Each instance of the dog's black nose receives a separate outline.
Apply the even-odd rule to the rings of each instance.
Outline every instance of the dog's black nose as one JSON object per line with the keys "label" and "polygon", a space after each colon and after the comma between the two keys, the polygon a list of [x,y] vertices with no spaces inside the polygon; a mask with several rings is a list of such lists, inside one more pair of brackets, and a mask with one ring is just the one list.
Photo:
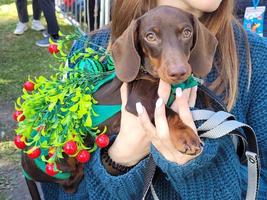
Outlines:
{"label": "dog's black nose", "polygon": [[174,68],[168,69],[168,75],[173,79],[183,79],[183,78],[187,73],[186,68],[184,67],[178,67]]}

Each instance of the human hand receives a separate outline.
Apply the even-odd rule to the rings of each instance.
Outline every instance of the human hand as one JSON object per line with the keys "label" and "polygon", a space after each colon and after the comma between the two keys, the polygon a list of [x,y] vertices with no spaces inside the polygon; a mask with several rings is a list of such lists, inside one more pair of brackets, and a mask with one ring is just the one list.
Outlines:
{"label": "human hand", "polygon": [[125,108],[127,101],[127,85],[125,82],[121,87],[121,97],[122,101],[121,116],[121,123],[120,131],[111,147],[108,152],[111,159],[117,163],[126,166],[132,166],[136,164],[148,154],[151,143],[146,133],[137,117],[131,113],[127,112]]}
{"label": "human hand", "polygon": [[[169,128],[166,116],[165,109],[165,102],[168,100],[170,92],[170,85],[162,81],[160,81],[158,92],[160,97],[156,103],[155,116],[155,126],[152,124],[144,107],[138,102],[136,106],[139,117],[138,117],[141,123],[152,142],[152,143],[161,154],[168,160],[174,162],[178,164],[184,164],[199,155],[193,156],[183,154],[176,149],[172,142],[170,137]],[[182,121],[187,125],[192,128],[197,135],[196,127],[194,123],[192,117],[189,107],[193,107],[195,103],[196,99],[196,95],[197,87],[191,89],[187,89],[182,92],[180,88],[176,90],[176,99],[171,107],[173,110],[179,114]]]}

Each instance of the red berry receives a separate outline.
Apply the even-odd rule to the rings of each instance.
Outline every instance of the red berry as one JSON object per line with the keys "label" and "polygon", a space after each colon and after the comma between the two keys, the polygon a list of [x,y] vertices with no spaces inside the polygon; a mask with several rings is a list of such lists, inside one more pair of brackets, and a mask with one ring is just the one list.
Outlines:
{"label": "red berry", "polygon": [[31,153],[28,154],[29,157],[33,159],[38,158],[40,156],[41,152],[40,148],[32,147],[30,151]]}
{"label": "red berry", "polygon": [[25,91],[26,89],[29,93],[30,92],[34,90],[34,83],[33,83],[29,81],[25,82],[24,85]]}
{"label": "red berry", "polygon": [[25,116],[21,114],[23,114],[23,111],[15,111],[13,114],[13,119],[16,121],[23,121],[25,118]]}
{"label": "red berry", "polygon": [[15,144],[17,148],[22,149],[24,149],[26,146],[25,142],[22,140],[22,135],[17,135],[14,139],[14,144]]}
{"label": "red berry", "polygon": [[69,155],[71,155],[75,154],[77,150],[77,146],[76,142],[72,141],[68,141],[63,147],[64,152]]}
{"label": "red berry", "polygon": [[103,134],[102,134],[96,137],[96,143],[98,147],[103,148],[107,146],[108,146],[109,142],[109,137],[107,135]]}
{"label": "red berry", "polygon": [[51,54],[57,54],[59,52],[58,45],[56,44],[49,44],[49,45],[48,49]]}
{"label": "red berry", "polygon": [[55,171],[54,167],[54,163],[48,163],[45,168],[46,173],[51,176],[53,176],[57,174],[58,172],[59,171]]}
{"label": "red berry", "polygon": [[78,154],[76,158],[80,163],[85,163],[89,161],[91,156],[89,152],[85,150],[81,150]]}

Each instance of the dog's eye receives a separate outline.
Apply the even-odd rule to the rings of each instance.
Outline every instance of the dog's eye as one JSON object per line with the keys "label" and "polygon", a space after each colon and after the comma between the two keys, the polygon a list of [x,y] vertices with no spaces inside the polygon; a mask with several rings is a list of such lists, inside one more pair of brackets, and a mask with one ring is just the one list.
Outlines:
{"label": "dog's eye", "polygon": [[183,34],[185,38],[189,38],[192,34],[192,31],[190,29],[186,28],[183,30]]}
{"label": "dog's eye", "polygon": [[147,40],[147,41],[151,42],[155,42],[157,39],[157,37],[155,33],[151,32],[150,32],[148,33],[147,33],[145,37]]}

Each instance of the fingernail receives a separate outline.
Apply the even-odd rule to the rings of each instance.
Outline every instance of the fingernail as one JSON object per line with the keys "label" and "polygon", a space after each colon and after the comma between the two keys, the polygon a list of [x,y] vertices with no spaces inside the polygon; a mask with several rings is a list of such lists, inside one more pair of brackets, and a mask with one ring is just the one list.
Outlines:
{"label": "fingernail", "polygon": [[136,102],[136,109],[138,114],[142,114],[143,112],[143,107],[141,103],[142,102],[138,102],[137,104]]}
{"label": "fingernail", "polygon": [[178,87],[176,90],[176,95],[177,97],[181,97],[182,95],[182,89]]}
{"label": "fingernail", "polygon": [[156,108],[159,108],[163,103],[163,99],[162,98],[158,98],[157,102],[156,103]]}

